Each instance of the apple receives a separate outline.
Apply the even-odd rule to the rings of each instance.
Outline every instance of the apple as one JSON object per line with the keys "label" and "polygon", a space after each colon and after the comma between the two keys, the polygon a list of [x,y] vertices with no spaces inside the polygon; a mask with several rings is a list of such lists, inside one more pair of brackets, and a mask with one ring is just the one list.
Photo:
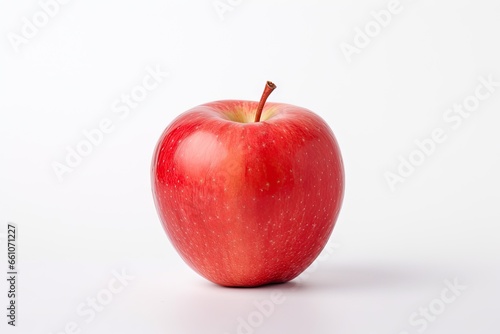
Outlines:
{"label": "apple", "polygon": [[178,116],[165,130],[157,143],[152,162],[152,188],[155,205],[164,228],[173,245],[187,264],[207,279],[222,286],[249,287],[289,281],[296,277],[312,263],[327,243],[335,224],[342,204],[344,189],[344,172],[341,154],[333,132],[322,118],[307,109],[283,103],[266,103],[266,99],[276,86],[268,81],[260,102],[233,100],[211,102],[193,108]]}

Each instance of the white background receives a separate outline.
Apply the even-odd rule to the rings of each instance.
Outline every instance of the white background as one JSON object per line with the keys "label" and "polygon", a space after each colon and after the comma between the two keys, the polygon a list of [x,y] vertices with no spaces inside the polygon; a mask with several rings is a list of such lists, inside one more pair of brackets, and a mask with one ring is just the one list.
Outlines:
{"label": "white background", "polygon": [[[401,11],[348,62],[340,47],[343,42],[353,45],[356,31],[375,19],[369,13],[387,8],[388,1],[238,1],[221,19],[211,1],[117,1],[75,0],[60,6],[58,13],[16,52],[8,37],[10,33],[20,34],[25,21],[41,10],[37,0],[0,1],[0,228],[4,238],[8,221],[18,225],[18,327],[6,326],[7,284],[0,273],[0,333],[61,333],[68,323],[75,322],[82,333],[237,333],[240,319],[256,316],[255,301],[269,300],[271,292],[280,290],[286,300],[247,333],[347,333],[351,334],[448,333],[498,333],[499,261],[500,115],[500,87],[454,130],[442,119],[448,108],[474,94],[480,76],[500,81],[500,2],[493,0],[401,0]],[[332,237],[336,250],[299,282],[254,289],[228,289],[215,286],[201,278],[183,263],[163,232],[152,201],[149,170],[154,147],[162,131],[176,115],[198,104],[221,99],[259,99],[266,80],[273,80],[278,87],[269,100],[299,105],[315,111],[330,124],[342,149],[346,173],[346,190],[343,208]],[[74,148],[83,138],[82,131],[95,128],[103,118],[112,119],[115,128],[61,183],[52,169],[53,162],[64,162],[68,146]],[[414,141],[428,138],[436,127],[444,129],[448,138],[392,192],[383,174],[397,171],[400,156],[407,158],[417,147]],[[141,83],[149,68],[158,67],[170,75],[122,120],[112,110],[112,103]],[[76,312],[79,305],[102,292],[113,278],[113,270],[126,272],[135,278],[90,322]],[[423,329],[408,320],[419,308],[438,307],[445,282],[456,280],[467,288]],[[1,267],[6,276],[5,240],[1,241]]]}

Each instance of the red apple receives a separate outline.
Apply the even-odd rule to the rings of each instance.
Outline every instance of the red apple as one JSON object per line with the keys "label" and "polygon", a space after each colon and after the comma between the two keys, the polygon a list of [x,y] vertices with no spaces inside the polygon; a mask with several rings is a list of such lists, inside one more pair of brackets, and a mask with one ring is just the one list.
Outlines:
{"label": "red apple", "polygon": [[198,106],[180,115],[166,128],[156,147],[152,164],[152,188],[156,206],[164,228],[171,241],[184,260],[195,270],[210,281],[225,286],[241,286],[248,287],[288,281],[296,277],[310,265],[325,246],[333,229],[342,203],[344,188],[344,174],[341,154],[335,138],[325,121],[308,109],[281,103],[266,103],[266,98],[276,86],[269,81],[260,102],[232,100],[212,102]]}

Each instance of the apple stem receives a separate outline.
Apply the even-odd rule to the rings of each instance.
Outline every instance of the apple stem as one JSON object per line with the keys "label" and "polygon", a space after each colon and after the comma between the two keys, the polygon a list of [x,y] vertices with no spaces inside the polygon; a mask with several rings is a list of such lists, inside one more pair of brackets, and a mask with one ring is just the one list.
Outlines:
{"label": "apple stem", "polygon": [[255,117],[254,123],[255,122],[259,122],[261,118],[262,112],[266,101],[268,97],[276,87],[276,85],[270,81],[267,81],[266,84],[265,88],[260,100]]}

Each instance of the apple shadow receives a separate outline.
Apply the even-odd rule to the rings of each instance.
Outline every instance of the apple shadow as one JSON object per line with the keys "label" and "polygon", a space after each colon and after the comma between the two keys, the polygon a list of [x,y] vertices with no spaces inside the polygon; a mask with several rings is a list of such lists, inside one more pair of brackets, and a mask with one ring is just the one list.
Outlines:
{"label": "apple shadow", "polygon": [[446,266],[438,266],[434,264],[420,263],[394,263],[374,263],[361,266],[342,263],[342,264],[335,263],[322,266],[318,270],[303,278],[299,276],[297,285],[297,291],[326,290],[363,290],[382,289],[386,290],[406,288],[414,288],[425,287],[453,274],[447,271]]}
{"label": "apple shadow", "polygon": [[[200,279],[197,283],[195,288],[183,291],[182,298],[176,298],[175,313],[164,322],[164,327],[173,326],[180,329],[182,333],[189,334],[201,333],[208,334],[215,333],[219,334],[256,332],[261,333],[284,331],[288,333],[298,333],[304,331],[297,331],[297,324],[293,325],[289,318],[292,313],[300,312],[300,317],[295,317],[299,325],[304,326],[304,330],[310,329],[310,323],[317,323],[317,314],[314,310],[315,306],[313,302],[306,299],[300,302],[300,311],[292,301],[295,292],[301,289],[301,284],[294,282],[264,285],[259,287],[245,288],[223,287]],[[263,305],[264,303],[271,314],[265,315],[259,305]],[[280,296],[280,303],[274,304],[272,296]],[[175,319],[175,324],[172,324],[172,319]],[[250,325],[253,321],[255,325]]]}
{"label": "apple shadow", "polygon": [[[380,296],[387,294],[396,305],[407,297],[408,292],[413,293],[434,286],[452,274],[446,271],[446,267],[423,263],[380,262],[351,264],[330,262],[321,264],[318,269],[291,282],[267,285],[253,288],[234,288],[218,286],[201,278],[190,280],[178,285],[174,290],[165,289],[161,299],[165,301],[160,310],[156,309],[150,320],[165,330],[175,328],[177,332],[188,334],[203,334],[250,333],[302,333],[306,332],[323,333],[332,333],[350,327],[352,318],[374,314],[382,316],[379,305]],[[281,297],[282,302],[269,306],[274,294],[278,293]],[[273,309],[270,315],[264,315],[261,307],[264,303]],[[253,321],[256,325],[250,328],[246,327]]]}

